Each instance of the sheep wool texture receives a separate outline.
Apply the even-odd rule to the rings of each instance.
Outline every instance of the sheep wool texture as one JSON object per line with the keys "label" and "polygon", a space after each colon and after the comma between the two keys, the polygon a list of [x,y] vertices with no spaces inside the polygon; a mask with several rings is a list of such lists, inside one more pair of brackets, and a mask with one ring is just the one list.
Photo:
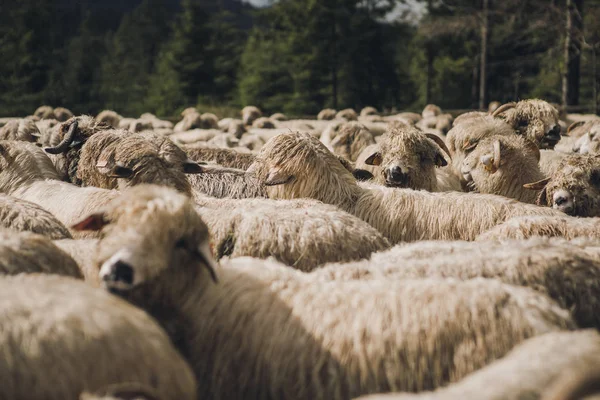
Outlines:
{"label": "sheep wool texture", "polygon": [[229,169],[225,168],[222,169],[218,168],[196,175],[190,175],[188,179],[195,197],[207,195],[218,198],[244,199],[249,198],[266,198],[267,194],[264,185],[252,175],[242,170]]}
{"label": "sheep wool texture", "polygon": [[486,241],[504,239],[508,239],[523,240],[534,236],[557,237],[561,237],[567,239],[581,238],[600,239],[600,218],[577,218],[565,216],[561,217],[548,217],[540,216],[538,217],[518,217],[509,220],[480,235],[476,241]]}
{"label": "sheep wool texture", "polygon": [[68,239],[72,237],[68,229],[55,217],[51,213],[34,203],[16,198],[8,195],[0,194],[0,227],[10,229],[17,231],[27,231],[42,235],[52,239]]}
{"label": "sheep wool texture", "polygon": [[457,240],[473,240],[481,233],[515,216],[526,215],[563,215],[560,211],[522,203],[498,196],[469,194],[454,192],[438,193],[379,187],[360,187],[350,172],[316,139],[304,133],[290,133],[277,136],[270,140],[257,156],[255,163],[247,171],[253,173],[267,186],[269,198],[278,199],[312,198],[334,205],[364,220],[380,231],[393,243],[428,239]]}
{"label": "sheep wool texture", "polygon": [[373,252],[385,250],[390,247],[389,243],[376,229],[359,219],[334,207],[315,202],[259,200],[217,200],[205,198],[198,201],[203,206],[197,210],[208,226],[211,234],[211,242],[216,258],[249,256],[259,258],[273,257],[284,264],[303,271],[309,271],[325,263],[351,261],[369,258]]}
{"label": "sheep wool texture", "polygon": [[540,205],[555,207],[557,206],[555,195],[560,191],[567,192],[571,197],[573,205],[569,211],[569,215],[583,217],[596,217],[600,216],[600,155],[592,155],[588,154],[584,155],[573,154],[565,157],[559,165],[558,169],[540,193],[537,202]]}
{"label": "sheep wool texture", "polygon": [[[97,188],[81,188],[66,182],[60,181],[57,173],[50,160],[40,148],[30,143],[17,141],[0,141],[0,192],[11,195],[17,198],[35,203],[51,213],[66,227],[70,227],[92,212],[99,209],[112,199],[118,196],[118,192]],[[95,234],[74,232],[69,228],[75,238],[87,237]]]}
{"label": "sheep wool texture", "polygon": [[142,311],[132,307],[116,297],[90,287],[73,279],[40,275],[21,275],[0,278],[0,346],[2,350],[0,358],[0,377],[3,398],[18,400],[53,400],[76,399],[86,390],[95,391],[112,384],[135,382],[146,385],[156,390],[162,400],[195,399],[196,386],[192,373],[158,325]]}
{"label": "sheep wool texture", "polygon": [[513,135],[511,136],[492,136],[482,139],[471,153],[464,159],[461,171],[466,180],[469,190],[479,193],[495,194],[514,199],[526,203],[535,204],[538,196],[538,191],[527,189],[522,185],[543,180],[544,176],[539,167],[540,151],[534,143],[520,136]]}
{"label": "sheep wool texture", "polygon": [[[208,249],[209,232],[189,199],[166,188],[138,186],[109,206],[104,216],[106,221],[97,253],[97,264],[104,275],[123,259],[131,266],[133,280],[118,291],[121,296],[144,309],[159,321],[195,371],[200,386],[197,396],[215,398],[348,398],[362,394],[393,390],[424,390],[455,381],[508,352],[514,345],[531,336],[575,327],[567,312],[547,297],[528,289],[515,287],[493,280],[419,280],[359,282],[322,282],[275,262],[244,258],[235,258],[218,266],[206,256],[199,258],[179,243],[200,243],[202,248]],[[156,223],[163,223],[163,230],[155,230]],[[425,341],[422,333],[425,329],[430,333]],[[211,280],[210,268],[216,272]]]}
{"label": "sheep wool texture", "polygon": [[351,161],[356,161],[361,152],[368,146],[375,144],[375,139],[369,130],[363,125],[357,122],[350,122],[341,125],[336,135],[331,141],[331,147],[334,154],[341,156]]}
{"label": "sheep wool texture", "polygon": [[5,275],[14,275],[22,273],[42,273],[69,276],[78,279],[82,279],[83,277],[75,261],[66,253],[53,244],[51,240],[43,236],[27,232],[17,232],[1,229],[0,232],[0,274]]}
{"label": "sheep wool texture", "polygon": [[212,162],[230,168],[235,168],[243,170],[247,170],[254,161],[255,159],[255,155],[250,153],[241,153],[235,150],[231,149],[201,148],[195,149],[186,149],[186,152],[191,159],[197,162]]}
{"label": "sheep wool texture", "polygon": [[492,400],[521,400],[525,399],[538,400],[578,400],[582,397],[550,396],[562,393],[552,384],[565,384],[561,379],[565,374],[583,375],[590,369],[597,368],[600,355],[600,336],[593,329],[583,331],[550,333],[526,340],[504,357],[485,367],[471,374],[459,382],[433,392],[425,392],[417,394],[405,393],[394,393],[359,397],[359,400],[460,400],[469,399]]}
{"label": "sheep wool texture", "polygon": [[594,252],[597,256],[589,255],[578,246],[567,242],[562,244],[537,238],[525,241],[483,242],[474,243],[464,242],[421,242],[406,246],[398,246],[384,252],[373,254],[370,259],[346,264],[328,265],[312,273],[316,278],[326,280],[368,280],[381,279],[392,280],[431,278],[452,278],[466,280],[479,277],[486,278],[493,278],[508,284],[532,288],[546,294],[567,310],[571,310],[573,318],[580,327],[593,327],[600,328],[600,318],[596,311],[600,305],[600,263],[597,258],[600,253],[598,246],[588,251]]}
{"label": "sheep wool texture", "polygon": [[10,120],[7,124],[0,128],[0,140],[18,140],[30,142],[36,142],[41,135],[40,131],[33,120],[29,119]]}

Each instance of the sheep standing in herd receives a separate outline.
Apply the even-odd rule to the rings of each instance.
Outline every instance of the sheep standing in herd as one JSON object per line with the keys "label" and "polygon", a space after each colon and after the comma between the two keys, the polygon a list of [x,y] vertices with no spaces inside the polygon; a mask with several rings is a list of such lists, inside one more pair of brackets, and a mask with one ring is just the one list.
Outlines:
{"label": "sheep standing in herd", "polygon": [[246,106],[236,118],[222,118],[190,106],[174,121],[148,113],[127,118],[107,109],[96,116],[74,115],[66,108],[43,106],[26,117],[0,120],[0,345],[0,380],[4,397],[13,399],[146,400],[193,399],[349,399],[367,395],[412,399],[521,399],[564,400],[595,393],[598,385],[599,335],[584,329],[600,327],[600,230],[596,216],[600,218],[600,133],[598,116],[563,114],[546,102],[535,98],[457,115],[430,103],[420,113],[379,111],[372,107],[323,110],[313,119]]}
{"label": "sheep standing in herd", "polygon": [[[94,213],[79,226],[83,229],[102,229],[102,237],[97,250],[97,264],[105,286],[158,319],[190,363],[197,377],[200,397],[223,398],[271,397],[292,398],[345,398],[386,390],[427,390],[452,382],[504,355],[514,345],[532,336],[574,327],[567,313],[543,295],[495,281],[474,280],[467,282],[436,280],[377,281],[366,285],[359,282],[319,282],[281,265],[242,259],[218,267],[209,254],[208,229],[196,213],[191,200],[171,190],[138,187],[100,215]],[[425,329],[431,332],[430,342],[424,341],[421,332]],[[418,314],[408,312],[412,306],[420,310]],[[431,346],[440,340],[444,346]],[[157,223],[163,228],[156,232]]]}
{"label": "sheep standing in herd", "polygon": [[268,142],[258,155],[255,163],[249,168],[267,187],[268,197],[276,199],[311,198],[335,205],[373,225],[393,243],[426,239],[461,240],[474,240],[476,236],[512,217],[523,215],[561,215],[560,211],[519,203],[499,196],[456,193],[432,193],[403,189],[362,187],[357,184],[352,174],[346,170],[321,142],[309,135],[301,133],[280,134]]}

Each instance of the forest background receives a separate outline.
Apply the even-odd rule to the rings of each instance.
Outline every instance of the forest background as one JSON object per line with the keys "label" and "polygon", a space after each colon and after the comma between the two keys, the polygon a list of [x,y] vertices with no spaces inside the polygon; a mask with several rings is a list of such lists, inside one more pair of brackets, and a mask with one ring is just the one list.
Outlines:
{"label": "forest background", "polygon": [[74,112],[95,114],[104,109],[113,109],[126,116],[136,116],[148,111],[163,117],[173,117],[185,107],[196,105],[200,110],[216,112],[220,117],[234,115],[241,106],[255,104],[267,112],[284,112],[291,116],[313,115],[326,106],[336,108],[374,106],[383,111],[418,110],[430,102],[451,110],[484,108],[491,99],[503,102],[536,97],[569,107],[570,111],[597,112],[600,45],[600,0],[262,0],[268,3],[260,8],[238,0],[0,0],[0,116],[20,116],[30,114],[40,105],[65,106]]}

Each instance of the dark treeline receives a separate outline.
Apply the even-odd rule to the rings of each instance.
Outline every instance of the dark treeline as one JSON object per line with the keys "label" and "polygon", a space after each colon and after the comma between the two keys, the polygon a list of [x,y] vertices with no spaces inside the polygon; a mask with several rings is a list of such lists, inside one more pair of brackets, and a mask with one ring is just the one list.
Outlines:
{"label": "dark treeline", "polygon": [[600,49],[600,0],[414,0],[425,15],[419,20],[413,13],[389,13],[405,0],[280,0],[261,10],[236,0],[0,0],[0,116],[26,115],[42,104],[68,107],[76,113],[96,113],[102,109],[113,109],[124,115],[135,116],[147,111],[170,117],[185,107],[197,104],[201,109],[226,111],[250,103],[269,111],[281,111],[294,115],[314,114],[324,107],[345,108],[372,105],[382,109],[419,109],[431,102],[448,109],[476,108],[490,100],[508,101],[537,96],[560,104],[567,86],[569,91],[568,105],[583,105],[591,112],[597,93],[596,51]]}

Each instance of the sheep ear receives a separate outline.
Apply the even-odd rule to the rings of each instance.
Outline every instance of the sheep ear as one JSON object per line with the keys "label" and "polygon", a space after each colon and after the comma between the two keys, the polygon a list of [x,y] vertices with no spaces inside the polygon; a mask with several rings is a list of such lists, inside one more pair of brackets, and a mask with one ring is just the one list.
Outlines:
{"label": "sheep ear", "polygon": [[122,178],[126,179],[132,177],[134,173],[132,169],[124,166],[122,163],[117,162],[117,163],[106,161],[101,161],[96,164],[97,170],[108,177],[113,178]]}
{"label": "sheep ear", "polygon": [[198,174],[203,172],[203,170],[201,166],[197,163],[189,159],[187,159],[187,160],[183,162],[183,167],[184,173],[189,174]]}
{"label": "sheep ear", "polygon": [[108,222],[105,218],[105,212],[98,213],[92,214],[87,217],[81,221],[71,226],[71,229],[78,231],[97,231],[101,230],[104,226],[108,224]]}
{"label": "sheep ear", "polygon": [[294,175],[285,174],[283,171],[279,170],[274,170],[273,172],[272,170],[264,183],[264,185],[269,186],[273,186],[282,185],[288,183],[294,179]]}
{"label": "sheep ear", "polygon": [[540,192],[536,201],[536,204],[540,206],[546,206],[548,205],[547,198],[547,188],[545,185],[544,187]]}
{"label": "sheep ear", "polygon": [[540,190],[544,188],[550,180],[550,178],[546,178],[539,181],[531,183],[525,184],[523,186],[524,188],[532,190]]}
{"label": "sheep ear", "polygon": [[382,156],[380,152],[379,151],[372,154],[365,160],[365,164],[374,166],[378,166],[381,165],[382,161]]}
{"label": "sheep ear", "polygon": [[374,177],[372,173],[366,170],[360,169],[355,169],[352,173],[354,174],[353,175],[357,181],[367,181],[373,179]]}

